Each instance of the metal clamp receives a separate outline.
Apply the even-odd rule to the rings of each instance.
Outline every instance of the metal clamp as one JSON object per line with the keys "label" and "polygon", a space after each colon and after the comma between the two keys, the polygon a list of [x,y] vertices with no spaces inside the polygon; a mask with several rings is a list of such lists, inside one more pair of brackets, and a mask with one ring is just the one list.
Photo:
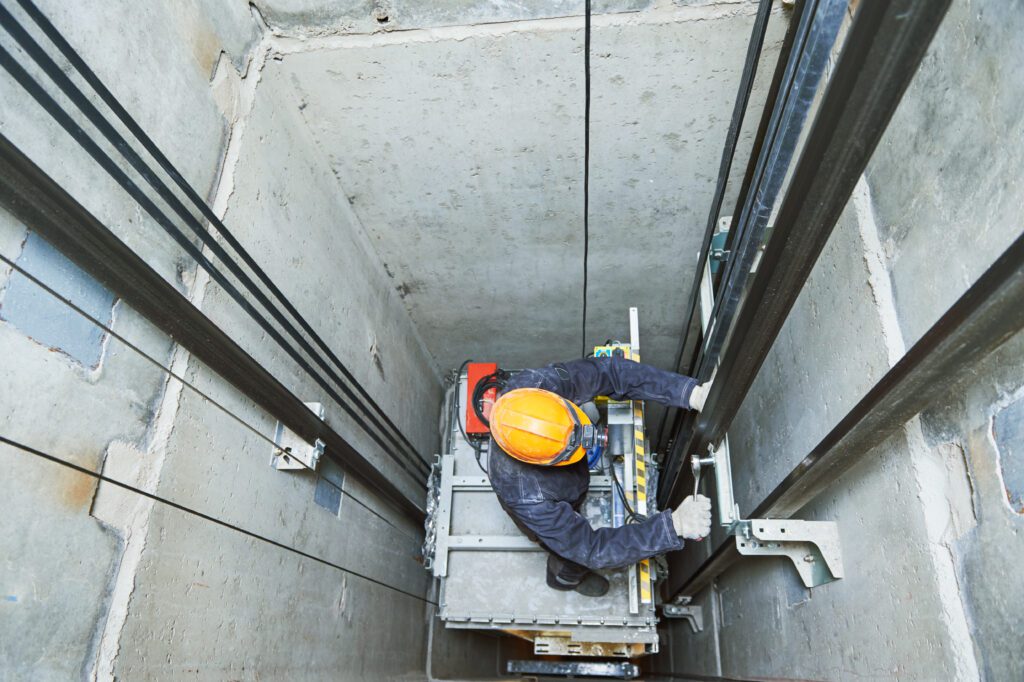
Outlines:
{"label": "metal clamp", "polygon": [[664,604],[662,608],[662,613],[665,618],[682,618],[688,620],[692,630],[695,634],[703,631],[703,609],[701,605],[687,604]]}
{"label": "metal clamp", "polygon": [[786,556],[792,561],[806,587],[810,588],[843,578],[843,568],[840,544],[836,522],[832,522],[785,519],[750,519],[737,523],[736,546],[740,554],[751,556]]}
{"label": "metal clamp", "polygon": [[[325,450],[325,444],[319,437],[311,444],[278,422],[275,429],[274,440],[275,445],[270,464],[275,469],[281,471],[309,469],[315,470]],[[320,403],[311,402],[305,404],[322,422],[325,414],[324,406]]]}

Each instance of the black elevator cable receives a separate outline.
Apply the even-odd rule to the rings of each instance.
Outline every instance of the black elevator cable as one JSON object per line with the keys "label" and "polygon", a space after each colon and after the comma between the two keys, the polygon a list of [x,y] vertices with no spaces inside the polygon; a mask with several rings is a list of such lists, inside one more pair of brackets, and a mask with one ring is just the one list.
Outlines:
{"label": "black elevator cable", "polygon": [[[404,461],[385,444],[338,394],[251,304],[241,294],[237,289],[170,220],[84,131],[42,88],[13,58],[7,50],[0,45],[0,63],[36,100],[126,191],[148,213],[174,238],[176,242],[209,272],[214,279],[292,358],[309,376],[315,380],[392,459],[417,480],[424,474],[413,474]],[[427,465],[414,456],[409,461],[421,464],[425,470]],[[0,25],[3,22],[5,10],[0,5]]]}
{"label": "black elevator cable", "polygon": [[[354,403],[359,404],[359,400],[323,359],[281,313],[212,236],[155,174],[60,68],[2,5],[0,5],[0,23],[37,64],[185,223],[218,257],[286,331],[297,341],[302,349],[314,360]],[[235,299],[311,377],[317,374],[269,324],[251,304],[244,304],[232,294]],[[331,395],[381,447],[397,460],[390,447],[384,444],[337,394]],[[395,447],[404,447],[381,424],[372,410],[365,410],[368,418]],[[182,241],[188,242],[173,223],[163,214],[163,222],[144,206],[166,229],[176,231],[182,239],[175,238],[183,246]],[[422,472],[429,468],[411,448],[405,455]],[[204,258],[195,258],[207,271],[214,275],[212,262]],[[78,143],[84,147],[85,132],[75,124],[79,134],[71,133]],[[55,112],[22,82],[23,86],[56,118]],[[37,82],[24,71],[27,78],[33,81],[40,94],[45,94]],[[47,94],[54,107],[60,108]],[[124,187],[124,182],[115,177]],[[121,171],[122,178],[128,177]]]}
{"label": "black elevator cable", "polygon": [[583,271],[582,321],[581,342],[581,357],[587,357],[586,325],[587,321],[588,267],[589,249],[589,176],[590,154],[590,119],[591,97],[590,49],[591,37],[591,0],[585,0],[584,60],[585,82],[584,153],[584,174],[583,187],[584,203],[583,216],[584,238]]}
{"label": "black elevator cable", "polygon": [[227,521],[209,515],[166,498],[109,477],[60,457],[42,451],[0,435],[0,442],[34,456],[104,482],[108,483],[207,521],[296,554],[367,581],[432,605],[437,606],[437,602],[407,591],[320,557],[238,526]]}
{"label": "black elevator cable", "polygon": [[[0,260],[48,294],[97,327],[136,353],[148,362],[193,391],[226,415],[257,436],[268,443],[281,454],[289,454],[270,438],[218,401],[147,353],[136,345],[90,314],[3,254],[0,254]],[[391,527],[397,532],[412,540],[418,540],[405,532],[366,503],[346,490],[341,490],[344,495]],[[313,469],[300,460],[296,459],[298,463],[308,470],[315,473]]]}
{"label": "black elevator cable", "polygon": [[31,0],[16,0],[22,8],[96,93],[196,207],[278,300],[338,368],[365,400],[412,452],[416,450],[399,428],[380,407],[283,293],[180,173],[98,77],[79,54]]}

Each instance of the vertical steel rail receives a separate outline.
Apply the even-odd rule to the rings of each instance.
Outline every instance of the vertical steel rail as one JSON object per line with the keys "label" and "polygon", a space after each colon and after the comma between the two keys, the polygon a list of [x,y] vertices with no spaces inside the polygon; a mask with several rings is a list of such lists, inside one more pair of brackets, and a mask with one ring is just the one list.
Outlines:
{"label": "vertical steel rail", "polygon": [[[972,374],[974,365],[1024,328],[1024,236],[1020,236],[868,393],[800,462],[790,473],[750,514],[756,518],[790,518],[829,487],[839,477],[859,462],[898,428]],[[725,542],[693,574],[686,576],[671,573],[665,589],[666,600],[682,593],[692,597],[739,558],[734,542]]]}
{"label": "vertical steel rail", "polygon": [[66,256],[106,286],[133,308],[191,352],[200,360],[303,439],[313,443],[319,437],[327,446],[326,454],[415,521],[423,520],[422,500],[410,498],[342,436],[320,419],[299,399],[61,187],[4,137],[0,134],[0,203],[27,226],[53,244]]}
{"label": "vertical steel rail", "polygon": [[[855,16],[849,34],[777,216],[776,225],[731,331],[729,343],[721,355],[719,371],[705,406],[688,438],[679,440],[673,452],[696,452],[719,440],[726,432],[832,231],[857,182],[916,70],[949,4],[949,0],[922,3],[911,0],[882,3],[863,3]],[[663,507],[679,502],[683,493],[681,466],[667,472],[662,499]]]}
{"label": "vertical steel rail", "polygon": [[[772,0],[762,0],[752,29],[739,87],[721,158],[719,173],[701,248],[699,252],[698,263],[706,263],[725,193],[742,125],[751,95],[771,11]],[[674,367],[675,371],[682,371],[683,359],[688,345],[687,341],[697,307],[697,299],[692,295],[682,322],[680,346],[677,353]],[[668,427],[673,410],[667,410],[658,431],[658,447],[662,444],[666,429],[676,427]],[[698,267],[690,292],[698,292],[703,269]],[[754,154],[759,150],[763,139],[763,132],[754,142]],[[774,100],[774,94],[769,92],[768,104]],[[797,15],[804,4],[800,1]],[[788,31],[787,38],[793,33]]]}
{"label": "vertical steel rail", "polygon": [[[688,448],[717,439],[727,430],[877,144],[920,63],[951,1],[896,0],[885,3],[861,3],[780,210],[779,218],[734,329],[732,340],[722,357],[719,374]],[[895,428],[925,407],[944,378],[917,368],[941,365],[951,377],[988,352],[1020,326],[1024,244],[1020,239],[901,360],[772,494],[751,513],[758,518],[786,517],[814,497],[811,488],[787,502],[813,469],[820,484],[848,468],[825,455],[861,422],[873,426],[859,430],[860,445],[842,448],[849,458],[863,454],[883,428]],[[737,557],[734,547],[721,546],[696,572],[686,575],[680,554],[670,555],[670,577],[663,588],[666,595],[695,594]],[[678,500],[683,495],[682,476],[677,475],[667,492],[667,500]],[[983,318],[970,313],[973,306]]]}
{"label": "vertical steel rail", "polygon": [[[760,152],[752,184],[733,234],[734,246],[726,264],[721,293],[717,294],[708,332],[704,335],[695,377],[700,383],[709,380],[719,360],[720,352],[732,332],[734,319],[739,310],[754,259],[761,248],[771,212],[775,205],[796,150],[796,146],[825,70],[847,8],[847,0],[810,0],[802,14],[769,125],[765,145]],[[692,439],[681,439],[677,431],[666,462],[666,475],[662,485],[673,485],[685,469],[685,455],[694,452]],[[658,494],[661,506],[668,506],[667,487]],[[682,421],[680,426],[693,424],[691,417]]]}

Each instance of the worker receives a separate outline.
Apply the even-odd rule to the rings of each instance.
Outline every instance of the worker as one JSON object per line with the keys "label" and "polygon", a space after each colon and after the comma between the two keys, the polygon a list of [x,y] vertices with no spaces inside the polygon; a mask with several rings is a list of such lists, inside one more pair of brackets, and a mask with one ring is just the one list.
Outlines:
{"label": "worker", "polygon": [[662,511],[638,522],[614,528],[593,528],[579,512],[590,485],[587,451],[599,445],[600,434],[595,427],[596,410],[591,418],[581,407],[600,395],[616,400],[650,400],[669,406],[700,411],[711,384],[698,385],[694,379],[618,357],[591,357],[513,373],[494,404],[490,416],[489,480],[502,506],[529,539],[541,544],[549,553],[547,564],[547,584],[556,590],[575,591],[588,596],[602,596],[609,590],[608,580],[593,571],[632,565],[643,559],[682,548],[684,539],[701,539],[709,533],[711,524],[710,500],[703,495],[689,496],[673,511]]}

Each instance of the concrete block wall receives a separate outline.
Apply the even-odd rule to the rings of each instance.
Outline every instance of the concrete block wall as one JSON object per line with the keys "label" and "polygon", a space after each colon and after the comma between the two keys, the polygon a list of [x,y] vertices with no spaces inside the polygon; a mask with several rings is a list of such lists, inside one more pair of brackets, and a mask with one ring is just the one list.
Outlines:
{"label": "concrete block wall", "polygon": [[[5,519],[0,548],[0,679],[259,679],[278,678],[413,679],[424,675],[430,609],[423,603],[430,584],[418,558],[422,531],[349,477],[331,479],[344,490],[339,507],[328,509],[314,499],[320,482],[314,474],[276,472],[269,467],[274,420],[121,302],[103,298],[103,289],[76,271],[10,215],[0,212],[0,251],[81,303],[75,282],[84,277],[98,318],[202,391],[184,387],[120,342],[55,305],[43,316],[32,284],[6,266],[0,269],[0,353],[4,358],[4,388],[0,393],[0,434],[324,559],[316,562],[29,456],[12,447],[0,446]],[[268,66],[265,26],[245,4],[196,1],[189,3],[40,3],[41,8],[274,279],[426,458],[437,449],[440,377],[377,257],[290,103],[280,99],[282,82]],[[289,361],[118,186],[3,73],[0,77],[0,130],[297,394],[326,404],[328,421],[414,496],[423,495],[327,397]],[[409,594],[373,584],[335,566],[370,576]],[[5,34],[2,45],[26,61]]]}
{"label": "concrete block wall", "polygon": [[[972,370],[970,378],[881,444],[800,514],[802,518],[838,521],[847,577],[808,591],[783,559],[744,559],[700,599],[719,626],[697,636],[681,623],[670,626],[671,658],[675,671],[779,679],[1020,680],[1019,640],[1024,624],[1018,608],[1022,596],[1014,572],[1024,555],[1020,493],[1024,337],[1017,336]],[[1024,204],[1024,189],[1019,180],[1024,164],[1017,142],[1022,132],[1019,36],[1023,27],[1020,3],[955,1],[926,58],[785,325],[730,432],[736,496],[742,512],[747,515],[1021,232],[1018,208]]]}

